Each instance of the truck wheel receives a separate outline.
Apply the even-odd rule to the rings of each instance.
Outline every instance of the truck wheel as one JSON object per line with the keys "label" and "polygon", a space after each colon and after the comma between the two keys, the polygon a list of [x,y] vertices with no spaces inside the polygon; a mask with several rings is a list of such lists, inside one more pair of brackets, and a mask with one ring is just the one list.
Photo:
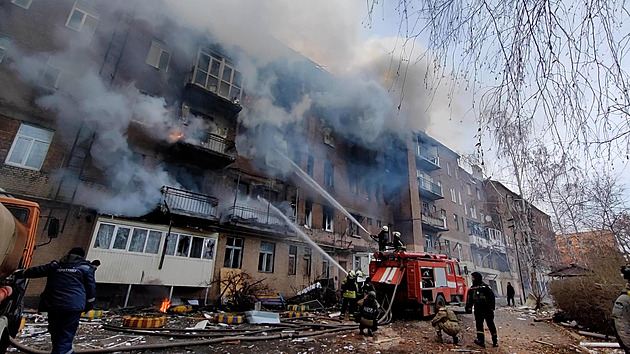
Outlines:
{"label": "truck wheel", "polygon": [[440,294],[436,296],[435,303],[435,311],[437,314],[437,309],[440,307],[446,306],[446,301],[443,295]]}

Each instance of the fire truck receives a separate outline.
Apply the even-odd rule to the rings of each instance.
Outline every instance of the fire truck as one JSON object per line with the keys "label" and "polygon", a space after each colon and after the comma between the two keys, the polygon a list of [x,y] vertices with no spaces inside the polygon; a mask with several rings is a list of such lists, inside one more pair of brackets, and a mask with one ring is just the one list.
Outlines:
{"label": "fire truck", "polygon": [[[22,317],[22,301],[29,279],[14,279],[10,274],[17,269],[29,267],[35,247],[35,240],[40,219],[40,209],[37,203],[12,197],[4,193],[0,187],[0,352],[4,353],[8,346],[8,336],[15,336],[19,329]],[[49,217],[47,226],[49,239],[57,237],[59,228],[59,219]]]}
{"label": "fire truck", "polygon": [[430,316],[436,313],[438,305],[457,304],[459,305],[465,301],[468,289],[457,260],[452,259],[445,255],[441,255],[401,251],[402,252],[379,252],[374,254],[374,260],[370,263],[369,272],[382,304],[387,310],[384,316],[391,316],[391,313],[403,310],[411,310],[421,317]]}

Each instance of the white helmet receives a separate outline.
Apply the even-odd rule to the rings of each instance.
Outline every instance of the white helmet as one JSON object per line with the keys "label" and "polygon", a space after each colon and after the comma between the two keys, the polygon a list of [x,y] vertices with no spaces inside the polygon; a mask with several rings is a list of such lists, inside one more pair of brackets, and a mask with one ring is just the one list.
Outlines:
{"label": "white helmet", "polygon": [[394,237],[400,237],[401,235],[401,233],[397,231],[394,231],[393,234]]}
{"label": "white helmet", "polygon": [[355,270],[351,270],[348,272],[348,276],[354,278],[356,275],[354,271]]}
{"label": "white helmet", "polygon": [[363,274],[361,270],[357,270],[359,271],[356,271],[356,276],[359,277],[363,277]]}
{"label": "white helmet", "polygon": [[389,232],[389,230],[388,226],[384,225],[386,226],[382,226],[382,231]]}

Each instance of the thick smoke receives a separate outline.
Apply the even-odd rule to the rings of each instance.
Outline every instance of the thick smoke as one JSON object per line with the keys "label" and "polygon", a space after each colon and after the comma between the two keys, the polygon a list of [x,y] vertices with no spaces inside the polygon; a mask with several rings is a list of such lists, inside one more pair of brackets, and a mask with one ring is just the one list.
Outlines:
{"label": "thick smoke", "polygon": [[[308,2],[297,2],[288,0],[256,1],[183,1],[167,0],[163,2],[143,0],[130,2],[98,2],[110,10],[124,8],[158,28],[173,23],[207,34],[206,38],[225,48],[245,78],[245,89],[249,99],[239,117],[241,129],[236,139],[238,154],[252,158],[257,167],[282,166],[280,162],[267,160],[279,150],[290,156],[295,149],[308,154],[305,123],[308,118],[318,117],[333,135],[368,149],[381,151],[388,160],[373,161],[381,165],[393,165],[404,160],[397,139],[404,140],[411,130],[423,130],[430,126],[429,122],[442,121],[449,115],[440,95],[431,96],[425,82],[427,66],[410,67],[405,76],[405,101],[399,108],[401,89],[400,73],[392,73],[392,60],[387,41],[372,41],[367,44],[359,41],[358,26],[365,10],[360,3],[328,0]],[[127,142],[126,134],[131,121],[139,121],[158,139],[168,140],[172,135],[183,136],[186,141],[197,141],[199,131],[213,128],[207,120],[189,117],[187,127],[178,123],[179,109],[164,99],[141,94],[133,84],[123,87],[113,87],[104,82],[95,67],[80,59],[90,41],[79,41],[75,46],[56,53],[25,55],[13,52],[13,65],[25,80],[38,83],[49,60],[71,66],[76,76],[67,82],[65,87],[36,99],[40,107],[56,112],[60,130],[74,131],[83,123],[97,133],[91,152],[92,161],[105,174],[108,190],[96,190],[82,184],[77,197],[81,202],[102,212],[135,216],[148,212],[159,202],[161,185],[179,186],[176,178],[160,162],[144,159]],[[195,39],[185,34],[168,33],[168,38],[183,51],[195,51]],[[369,176],[374,185],[392,180],[392,174],[407,172],[390,170]],[[362,175],[368,162],[348,164]],[[147,53],[138,53],[137,58],[145,58]],[[69,142],[74,137],[67,132]]]}

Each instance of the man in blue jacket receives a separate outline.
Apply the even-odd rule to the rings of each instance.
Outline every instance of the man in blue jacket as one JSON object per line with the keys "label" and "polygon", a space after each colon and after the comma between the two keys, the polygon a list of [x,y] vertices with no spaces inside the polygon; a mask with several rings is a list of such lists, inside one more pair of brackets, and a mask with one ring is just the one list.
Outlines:
{"label": "man in blue jacket", "polygon": [[58,260],[48,264],[17,271],[13,274],[18,278],[36,278],[47,277],[46,287],[41,295],[39,308],[40,312],[48,312],[48,328],[53,346],[51,354],[62,354],[73,353],[72,344],[75,334],[78,328],[81,312],[92,310],[95,299],[95,288],[94,269],[85,258],[85,251],[78,246],[69,251],[67,255]]}

